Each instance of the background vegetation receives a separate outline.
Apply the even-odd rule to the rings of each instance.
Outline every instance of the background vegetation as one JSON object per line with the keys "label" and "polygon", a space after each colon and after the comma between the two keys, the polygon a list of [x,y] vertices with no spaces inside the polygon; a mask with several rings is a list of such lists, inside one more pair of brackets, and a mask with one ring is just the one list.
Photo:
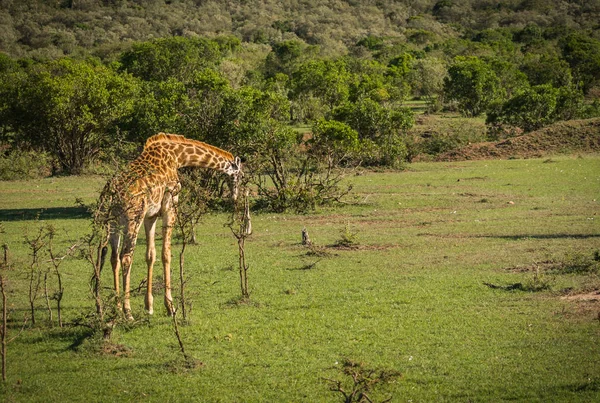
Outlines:
{"label": "background vegetation", "polygon": [[[102,161],[111,167],[141,146],[147,137],[163,130],[206,141],[244,155],[256,164],[248,168],[258,173],[298,170],[305,162],[329,149],[336,166],[400,166],[415,156],[413,124],[416,101],[428,113],[443,110],[486,120],[486,128],[477,138],[496,139],[536,129],[556,121],[597,116],[600,112],[599,98],[600,66],[599,2],[507,1],[503,2],[403,1],[354,2],[285,2],[149,1],[45,1],[1,1],[0,24],[4,32],[0,46],[0,138],[5,159],[19,160],[32,151],[46,153],[53,165],[46,171],[78,174]],[[326,148],[321,140],[308,145],[306,135],[316,124],[328,138]],[[447,151],[449,144],[466,144],[474,138],[470,133],[466,138],[439,142],[428,151]],[[277,208],[286,208],[289,188],[276,191]],[[278,155],[278,161],[265,160],[264,155]],[[292,157],[309,153],[302,162]],[[305,128],[294,133],[289,126]]]}

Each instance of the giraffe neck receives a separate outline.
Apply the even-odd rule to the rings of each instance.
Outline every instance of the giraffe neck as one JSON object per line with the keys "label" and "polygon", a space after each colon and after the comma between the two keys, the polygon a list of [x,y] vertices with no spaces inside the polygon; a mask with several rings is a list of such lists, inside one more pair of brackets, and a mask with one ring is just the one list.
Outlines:
{"label": "giraffe neck", "polygon": [[187,167],[197,167],[213,169],[218,171],[225,172],[231,160],[234,160],[227,153],[221,150],[203,143],[197,142],[199,144],[193,144],[179,145],[173,148],[177,161],[178,168]]}
{"label": "giraffe neck", "polygon": [[[171,159],[171,163],[176,165],[172,168],[191,167],[200,167],[214,169],[231,175],[231,164],[235,157],[228,152],[199,141],[188,139],[179,135],[160,133],[149,138],[146,143],[144,150],[151,154],[158,154],[158,160],[163,160],[160,162],[170,164],[166,161]],[[172,157],[167,159],[159,156],[166,150]]]}

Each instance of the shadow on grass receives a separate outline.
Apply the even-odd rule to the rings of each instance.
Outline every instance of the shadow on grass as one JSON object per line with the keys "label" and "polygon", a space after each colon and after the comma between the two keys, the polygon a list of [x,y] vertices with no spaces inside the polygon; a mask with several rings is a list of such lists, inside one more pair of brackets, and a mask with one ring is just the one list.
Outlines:
{"label": "shadow on grass", "polygon": [[76,351],[86,339],[92,337],[93,333],[92,329],[83,326],[71,325],[66,325],[62,328],[58,327],[51,327],[51,325],[45,321],[39,320],[39,323],[32,328],[25,329],[27,330],[33,331],[29,336],[27,343],[31,344],[42,343],[46,343],[49,341],[54,341],[68,344],[66,348],[58,347],[53,350],[55,352],[69,351],[71,350]]}
{"label": "shadow on grass", "polygon": [[597,395],[598,392],[600,392],[600,380],[596,377],[590,377],[589,379],[584,379],[580,382],[573,383],[553,386],[547,389],[548,391],[552,391],[552,394],[556,395],[560,395],[565,391],[574,393],[589,394]]}
{"label": "shadow on grass", "polygon": [[550,234],[528,235],[525,234],[521,235],[486,235],[474,236],[480,238],[491,238],[512,240],[535,239],[580,239],[599,238],[600,234],[566,234]]}
{"label": "shadow on grass", "polygon": [[551,234],[536,234],[530,235],[526,234],[508,235],[492,235],[470,234],[459,233],[449,234],[423,233],[418,233],[417,236],[426,236],[440,238],[482,238],[501,239],[519,241],[529,239],[581,239],[600,238],[600,234],[569,234],[565,233]]}
{"label": "shadow on grass", "polygon": [[497,289],[505,291],[512,291],[535,292],[545,291],[551,289],[550,285],[546,282],[538,281],[533,281],[527,284],[519,283],[515,283],[503,286],[504,285],[496,285],[491,283],[485,282],[483,284],[492,289]]}
{"label": "shadow on grass", "polygon": [[85,207],[55,207],[51,208],[16,209],[0,209],[0,221],[22,221],[40,219],[50,220],[57,219],[76,219],[89,218],[90,214]]}

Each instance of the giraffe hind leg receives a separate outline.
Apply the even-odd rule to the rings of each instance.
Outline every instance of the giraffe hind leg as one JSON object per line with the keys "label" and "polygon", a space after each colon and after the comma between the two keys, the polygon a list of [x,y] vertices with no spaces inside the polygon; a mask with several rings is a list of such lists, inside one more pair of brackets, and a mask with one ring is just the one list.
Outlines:
{"label": "giraffe hind leg", "polygon": [[109,242],[111,246],[111,258],[110,256],[112,271],[113,269],[113,283],[115,294],[117,309],[122,310],[120,290],[120,278],[120,268],[121,264],[120,259],[119,252],[121,240],[121,236],[118,231],[112,230],[109,237]]}
{"label": "giraffe hind leg", "polygon": [[123,308],[125,316],[127,320],[133,320],[133,317],[131,313],[130,294],[130,282],[131,268],[133,260],[133,256],[142,219],[129,223],[126,233],[124,234],[123,245],[121,253],[121,263],[123,271]]}

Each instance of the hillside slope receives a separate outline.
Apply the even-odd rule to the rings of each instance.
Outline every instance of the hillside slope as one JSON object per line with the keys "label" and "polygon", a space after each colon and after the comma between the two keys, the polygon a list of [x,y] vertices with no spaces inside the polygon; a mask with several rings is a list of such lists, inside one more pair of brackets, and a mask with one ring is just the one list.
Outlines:
{"label": "hillside slope", "polygon": [[369,36],[394,39],[420,47],[460,37],[462,33],[493,28],[513,28],[519,30],[526,26],[547,28],[564,27],[587,30],[593,38],[597,36],[600,7],[600,0],[580,2],[565,0],[512,0],[503,2],[474,0],[449,1],[427,0],[384,0],[372,1],[326,0],[269,0],[236,2],[224,0],[106,0],[0,0],[0,51],[13,57],[56,58],[68,55],[80,55],[93,50],[97,56],[103,57],[112,50],[125,48],[133,41],[146,41],[156,38],[173,36],[196,37],[211,37],[217,35],[234,35],[246,42],[270,44],[285,40],[301,40],[311,45],[319,45],[326,55],[347,54],[361,38]]}
{"label": "hillside slope", "polygon": [[516,137],[497,142],[486,142],[471,145],[439,155],[435,160],[442,161],[451,161],[512,158],[532,158],[568,152],[600,152],[600,118],[578,120],[559,122],[545,128]]}

